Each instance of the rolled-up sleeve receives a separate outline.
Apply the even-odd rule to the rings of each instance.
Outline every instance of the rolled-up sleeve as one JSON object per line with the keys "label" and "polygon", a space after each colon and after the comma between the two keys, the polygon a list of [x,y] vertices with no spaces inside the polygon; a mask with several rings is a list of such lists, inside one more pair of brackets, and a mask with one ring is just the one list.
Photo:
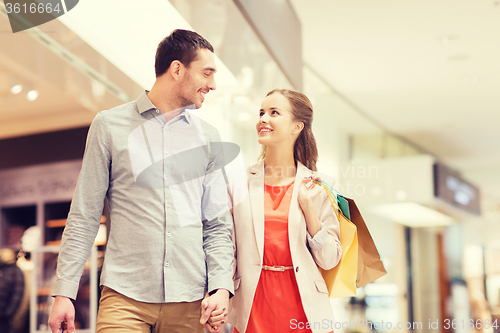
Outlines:
{"label": "rolled-up sleeve", "polygon": [[109,132],[107,130],[104,116],[100,113],[94,119],[89,130],[80,174],[76,186],[62,239],[57,268],[57,278],[52,292],[53,296],[65,296],[72,299],[76,299],[80,279],[99,227],[104,201],[109,185],[109,174],[111,157]]}
{"label": "rolled-up sleeve", "polygon": [[321,225],[321,229],[313,236],[312,237],[308,231],[307,234],[307,239],[309,247],[314,250],[318,250],[325,246],[329,241],[329,237],[328,232],[326,228],[326,224],[322,222]]}

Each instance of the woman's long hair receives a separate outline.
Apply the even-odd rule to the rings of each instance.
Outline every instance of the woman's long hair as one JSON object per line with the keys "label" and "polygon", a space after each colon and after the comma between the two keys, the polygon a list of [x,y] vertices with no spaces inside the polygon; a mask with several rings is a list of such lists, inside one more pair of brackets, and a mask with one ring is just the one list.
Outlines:
{"label": "woman's long hair", "polygon": [[[292,116],[294,121],[302,122],[304,126],[297,139],[294,146],[294,160],[300,162],[313,171],[317,171],[316,164],[318,158],[318,154],[316,142],[314,135],[312,131],[313,111],[312,103],[310,101],[307,96],[299,92],[286,89],[274,89],[267,94],[266,97],[275,93],[279,93],[286,97],[290,103]],[[259,160],[265,158],[267,150],[267,146],[262,146],[262,151]]]}

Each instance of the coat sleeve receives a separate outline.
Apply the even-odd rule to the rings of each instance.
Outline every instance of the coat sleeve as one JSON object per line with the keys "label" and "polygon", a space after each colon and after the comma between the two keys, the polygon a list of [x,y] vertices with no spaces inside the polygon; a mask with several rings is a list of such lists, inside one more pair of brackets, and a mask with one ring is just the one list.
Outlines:
{"label": "coat sleeve", "polygon": [[316,233],[313,238],[307,231],[307,241],[312,255],[317,265],[323,269],[328,270],[336,266],[341,259],[342,251],[340,240],[340,225],[331,203],[326,193],[321,193],[320,196],[319,211],[317,208],[318,217],[321,223],[321,230]]}

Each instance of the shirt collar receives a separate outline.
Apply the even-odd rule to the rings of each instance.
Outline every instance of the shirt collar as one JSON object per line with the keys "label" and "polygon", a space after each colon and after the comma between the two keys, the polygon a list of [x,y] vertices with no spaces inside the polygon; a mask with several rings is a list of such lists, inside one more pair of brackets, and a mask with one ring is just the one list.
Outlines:
{"label": "shirt collar", "polygon": [[[137,106],[139,114],[143,114],[145,112],[152,110],[158,110],[155,106],[147,96],[148,92],[150,91],[146,90],[141,93],[141,94],[136,101]],[[191,119],[189,118],[192,116],[190,112],[189,113],[187,108],[183,108],[180,113],[176,116],[183,117],[188,124],[189,124]]]}
{"label": "shirt collar", "polygon": [[141,94],[136,101],[138,112],[141,114],[147,111],[152,110],[156,110],[156,108],[151,101],[147,96],[147,92],[148,94],[150,92],[146,90],[141,93]]}

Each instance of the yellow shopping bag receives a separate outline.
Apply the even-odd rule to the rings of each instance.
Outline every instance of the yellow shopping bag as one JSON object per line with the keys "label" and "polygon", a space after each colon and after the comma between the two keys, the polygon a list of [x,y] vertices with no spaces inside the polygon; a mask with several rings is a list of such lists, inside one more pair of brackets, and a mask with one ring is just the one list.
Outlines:
{"label": "yellow shopping bag", "polygon": [[358,265],[358,246],[357,227],[344,216],[337,203],[336,199],[330,190],[328,185],[320,181],[317,181],[318,184],[324,187],[327,192],[340,224],[340,239],[342,250],[342,254],[341,259],[337,266],[329,270],[320,269],[328,289],[330,298],[352,296],[356,295],[356,284]]}

